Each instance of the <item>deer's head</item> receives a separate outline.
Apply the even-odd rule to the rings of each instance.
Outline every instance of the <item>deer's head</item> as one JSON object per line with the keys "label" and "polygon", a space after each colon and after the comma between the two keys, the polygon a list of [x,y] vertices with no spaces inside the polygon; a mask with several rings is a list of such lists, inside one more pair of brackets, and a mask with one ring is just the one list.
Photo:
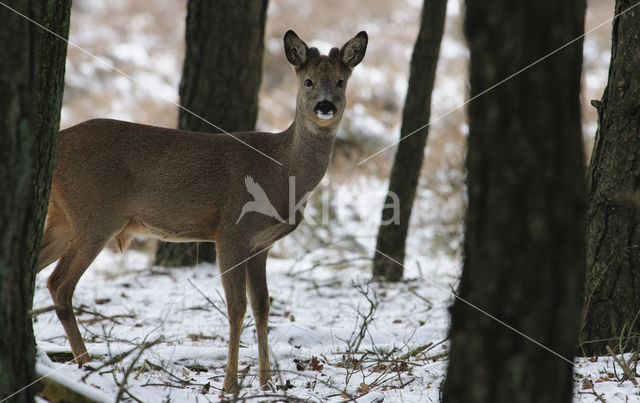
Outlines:
{"label": "deer's head", "polygon": [[337,126],[340,121],[346,104],[345,93],[348,79],[354,67],[362,61],[366,50],[368,39],[366,32],[362,31],[344,45],[341,49],[332,48],[328,56],[320,55],[318,48],[309,48],[293,31],[289,30],[284,37],[285,54],[288,60],[295,68],[299,82],[296,109],[296,115],[321,127],[330,127]]}

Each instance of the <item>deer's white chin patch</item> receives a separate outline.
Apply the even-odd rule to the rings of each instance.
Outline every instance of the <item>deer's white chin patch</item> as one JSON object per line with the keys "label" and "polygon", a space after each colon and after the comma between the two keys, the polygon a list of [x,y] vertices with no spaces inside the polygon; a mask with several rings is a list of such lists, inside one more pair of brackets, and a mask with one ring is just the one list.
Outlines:
{"label": "deer's white chin patch", "polygon": [[333,118],[334,114],[333,112],[325,113],[323,113],[319,111],[318,110],[317,115],[320,119],[327,120],[329,120]]}

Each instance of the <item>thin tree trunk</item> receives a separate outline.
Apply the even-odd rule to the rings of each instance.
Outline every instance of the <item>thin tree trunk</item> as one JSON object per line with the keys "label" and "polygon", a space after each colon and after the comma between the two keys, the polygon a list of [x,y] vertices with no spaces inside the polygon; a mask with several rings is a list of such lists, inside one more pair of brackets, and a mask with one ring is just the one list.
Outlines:
{"label": "thin tree trunk", "polygon": [[[32,324],[27,312],[32,305],[35,270],[41,236],[46,214],[56,146],[63,89],[66,43],[2,5],[0,11],[0,42],[4,44],[3,55],[0,62],[0,193],[0,324],[0,399],[6,398],[29,384],[35,376],[34,364],[35,348]],[[69,30],[70,1],[9,1],[10,7],[66,38]],[[12,402],[31,402],[34,398],[34,388],[28,388],[10,398]]]}
{"label": "thin tree trunk", "polygon": [[[410,135],[399,143],[390,177],[389,189],[382,212],[381,224],[378,232],[376,249],[382,253],[375,252],[373,263],[373,276],[383,277],[391,281],[401,280],[403,273],[403,267],[397,263],[403,263],[405,254],[405,245],[411,212],[422,165],[429,127],[424,127],[430,120],[431,96],[434,85],[440,46],[445,24],[446,10],[446,0],[424,0],[419,33],[415,43],[411,61],[409,81],[404,108],[400,138]],[[398,207],[397,211],[390,206]],[[418,128],[423,128],[412,134]],[[392,260],[383,255],[390,256]]]}
{"label": "thin tree trunk", "polygon": [[[607,86],[600,103],[595,103],[599,111],[599,126],[588,172],[589,205],[587,239],[587,273],[584,308],[579,353],[590,354],[606,354],[605,345],[617,346],[624,327],[635,334],[636,339],[626,349],[635,348],[640,327],[640,265],[640,72],[639,44],[640,10],[636,8],[615,19],[613,24],[611,61]],[[620,13],[634,5],[634,1],[616,0],[615,14]]]}
{"label": "thin tree trunk", "polygon": [[[268,0],[240,0],[233,2],[222,0],[189,0],[186,29],[186,52],[180,89],[180,102],[185,108],[227,132],[254,131],[258,110],[258,96],[262,75],[263,42]],[[167,266],[188,266],[200,261],[215,262],[215,246],[211,243],[194,244],[160,243],[156,258],[156,264]],[[178,125],[180,129],[205,132],[220,132],[215,127],[181,108]]]}
{"label": "thin tree trunk", "polygon": [[[572,373],[584,274],[585,220],[586,198],[579,98],[583,43],[578,41],[469,103],[470,130],[467,161],[469,205],[466,223],[463,269],[458,296],[492,315],[557,353],[552,353],[457,299],[451,308],[452,320],[449,335],[451,342],[450,362],[443,390],[443,402],[570,402],[573,389]],[[584,28],[585,0],[555,0],[541,4],[523,0],[467,0],[466,35],[470,49],[470,81],[472,97],[581,35]]]}

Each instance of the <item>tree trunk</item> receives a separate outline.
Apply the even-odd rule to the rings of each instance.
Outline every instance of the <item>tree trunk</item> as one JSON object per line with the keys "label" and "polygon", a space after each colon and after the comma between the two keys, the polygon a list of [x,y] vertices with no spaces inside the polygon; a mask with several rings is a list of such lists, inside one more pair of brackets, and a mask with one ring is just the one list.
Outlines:
{"label": "tree trunk", "polygon": [[[463,269],[458,296],[557,353],[553,354],[460,300],[454,301],[449,336],[451,342],[450,362],[443,390],[443,402],[570,402],[573,389],[572,372],[584,276],[585,218],[586,198],[579,98],[583,42],[578,41],[468,103],[470,129],[467,160],[469,205],[466,223]],[[541,4],[524,0],[467,0],[465,30],[470,49],[470,84],[473,97],[533,62],[582,35],[584,27],[585,0],[557,0]]]}
{"label": "tree trunk", "polygon": [[[403,264],[405,253],[405,245],[411,212],[422,165],[429,127],[427,126],[412,134],[415,130],[424,126],[430,121],[431,96],[434,85],[440,46],[445,24],[446,8],[446,0],[424,0],[419,33],[415,43],[411,61],[409,80],[403,113],[403,117],[400,138],[410,135],[399,143],[390,177],[389,189],[382,212],[381,224],[378,232],[376,249],[381,253],[375,252],[373,262],[373,277],[382,277],[392,281],[401,280],[403,273],[403,267],[395,262]],[[398,210],[390,208],[397,200]],[[390,256],[392,260],[383,255]]]}
{"label": "tree trunk", "polygon": [[[578,353],[591,354],[606,354],[605,345],[617,346],[624,327],[634,333],[636,338],[640,330],[640,272],[640,132],[640,61],[638,55],[638,44],[640,40],[640,10],[636,8],[615,19],[613,24],[611,61],[607,86],[600,103],[595,103],[599,111],[599,125],[587,177],[589,201],[587,236],[587,273],[583,324],[580,335],[581,346]],[[616,0],[616,15],[634,5],[633,1]],[[629,348],[637,346],[637,340]]]}
{"label": "tree trunk", "polygon": [[[258,96],[262,75],[263,42],[268,0],[240,0],[233,2],[222,0],[189,0],[186,27],[186,53],[179,93],[181,106],[201,117],[180,109],[178,127],[185,130],[208,132],[220,132],[219,128],[227,132],[254,131],[258,110]],[[160,243],[156,257],[156,264],[167,266],[189,266],[201,261],[215,262],[215,246],[211,243],[196,244]],[[217,126],[212,126],[201,118]]]}
{"label": "tree trunk", "polygon": [[[0,19],[3,23],[0,29],[0,42],[4,44],[3,56],[0,61],[0,193],[0,320],[0,400],[10,396],[12,402],[31,402],[34,398],[34,388],[22,389],[34,379],[34,364],[35,348],[31,318],[26,315],[32,304],[35,269],[41,236],[46,214],[56,146],[63,89],[66,52],[66,42],[43,30],[16,13],[3,6],[0,10]],[[9,6],[67,39],[69,29],[70,1],[11,1]]]}

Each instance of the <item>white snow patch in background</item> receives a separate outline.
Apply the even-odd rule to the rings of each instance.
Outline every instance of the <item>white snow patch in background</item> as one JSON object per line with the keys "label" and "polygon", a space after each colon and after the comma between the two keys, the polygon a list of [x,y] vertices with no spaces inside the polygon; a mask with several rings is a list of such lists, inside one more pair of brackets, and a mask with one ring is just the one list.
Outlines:
{"label": "white snow patch in background", "polygon": [[133,42],[127,43],[121,43],[117,44],[112,48],[111,53],[116,57],[120,59],[125,61],[129,61],[141,65],[145,65],[149,63],[149,57],[146,50],[146,47],[139,43]]}
{"label": "white snow patch in background", "polygon": [[465,44],[445,36],[442,40],[440,53],[440,57],[448,59],[452,59],[460,57],[469,58],[469,52],[468,48]]}
{"label": "white snow patch in background", "polygon": [[334,45],[326,41],[315,39],[309,42],[309,47],[316,47],[319,51],[321,55],[328,55],[330,49],[334,47]]}
{"label": "white snow patch in background", "polygon": [[447,16],[459,16],[461,13],[461,5],[459,0],[449,0],[447,3],[447,8],[446,12]]}

